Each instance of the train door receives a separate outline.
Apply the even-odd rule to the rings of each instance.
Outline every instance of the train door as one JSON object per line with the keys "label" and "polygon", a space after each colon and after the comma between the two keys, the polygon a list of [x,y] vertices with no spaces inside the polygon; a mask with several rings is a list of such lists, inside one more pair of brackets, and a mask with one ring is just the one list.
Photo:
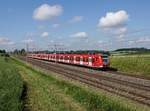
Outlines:
{"label": "train door", "polygon": [[63,62],[63,57],[64,56],[60,55],[60,62]]}
{"label": "train door", "polygon": [[83,65],[83,57],[81,55],[80,60],[80,65]]}
{"label": "train door", "polygon": [[63,55],[62,57],[62,61],[65,62],[65,56]]}
{"label": "train door", "polygon": [[83,63],[84,65],[88,65],[88,57],[84,56],[83,59]]}
{"label": "train door", "polygon": [[68,56],[66,54],[64,57],[64,62],[66,62],[67,64],[68,60]]}
{"label": "train door", "polygon": [[89,64],[89,66],[92,66],[92,57],[90,57],[88,58]]}
{"label": "train door", "polygon": [[76,64],[76,56],[74,56],[74,64]]}
{"label": "train door", "polygon": [[70,61],[70,57],[68,55],[67,60],[68,64]]}
{"label": "train door", "polygon": [[71,54],[70,59],[70,61],[69,61],[72,65],[74,61],[74,58]]}
{"label": "train door", "polygon": [[56,55],[56,61],[60,62],[59,61],[59,55]]}
{"label": "train door", "polygon": [[80,56],[77,56],[76,59],[76,64],[80,64]]}

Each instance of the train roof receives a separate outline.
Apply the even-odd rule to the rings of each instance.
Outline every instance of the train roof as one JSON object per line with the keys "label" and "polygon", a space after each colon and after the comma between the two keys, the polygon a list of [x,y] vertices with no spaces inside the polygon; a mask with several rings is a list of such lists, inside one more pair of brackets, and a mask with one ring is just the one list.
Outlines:
{"label": "train roof", "polygon": [[[83,57],[90,56],[96,56],[101,55],[102,57],[103,54],[99,53],[97,54],[48,54],[40,53],[38,54],[32,54],[35,55],[54,55],[58,56],[56,55],[62,56],[60,55],[65,56],[85,56]],[[105,53],[104,56],[105,55],[106,55]]]}

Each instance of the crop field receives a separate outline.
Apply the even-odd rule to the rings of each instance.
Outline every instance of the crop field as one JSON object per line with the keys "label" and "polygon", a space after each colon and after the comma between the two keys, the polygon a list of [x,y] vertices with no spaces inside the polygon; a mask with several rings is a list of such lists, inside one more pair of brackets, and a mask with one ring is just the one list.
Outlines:
{"label": "crop field", "polygon": [[9,58],[7,61],[7,59],[0,56],[0,111],[21,111],[22,107],[21,96],[23,88],[23,83],[21,77],[14,66],[11,64]]}
{"label": "crop field", "polygon": [[115,68],[116,69],[121,72],[129,73],[133,75],[139,75],[150,76],[150,55],[123,55],[123,56],[121,55],[119,56],[112,56],[110,57],[110,61],[111,67]]}

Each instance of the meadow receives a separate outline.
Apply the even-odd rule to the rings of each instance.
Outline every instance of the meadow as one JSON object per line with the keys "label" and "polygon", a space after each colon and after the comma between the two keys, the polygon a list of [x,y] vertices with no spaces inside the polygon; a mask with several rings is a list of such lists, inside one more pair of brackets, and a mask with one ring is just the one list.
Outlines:
{"label": "meadow", "polygon": [[[140,108],[139,110],[135,104],[129,105],[130,104],[126,101],[123,102],[122,99],[120,102],[117,97],[111,96],[111,97],[106,94],[106,92],[102,93],[97,93],[97,91],[86,88],[85,87],[87,86],[81,86],[78,84],[74,84],[68,80],[65,80],[61,77],[53,76],[58,74],[56,74],[52,72],[46,72],[41,69],[37,67],[33,67],[32,65],[27,65],[21,62],[16,59],[13,59],[13,64],[15,64],[19,71],[23,79],[26,84],[28,91],[27,89],[26,105],[25,105],[27,109],[35,111],[137,111],[135,110],[140,111],[142,110]],[[143,111],[148,109],[142,107]]]}
{"label": "meadow", "polygon": [[[110,94],[104,91],[92,88],[78,82],[76,82],[66,79],[64,79],[56,74],[52,72],[48,72],[37,67],[27,64],[26,64],[19,60],[15,58],[11,58],[7,59],[3,57],[0,57],[0,111],[20,111],[24,110],[35,111],[141,111],[141,109],[144,111],[148,111],[148,108],[145,106],[141,106],[130,101]],[[22,96],[24,88],[26,88],[26,89],[24,97],[23,99]]]}
{"label": "meadow", "polygon": [[110,57],[110,61],[111,67],[112,67],[118,70],[118,71],[128,73],[134,75],[139,75],[150,76],[150,54],[144,54],[146,55],[142,54],[144,55],[124,55],[112,56]]}
{"label": "meadow", "polygon": [[22,104],[21,97],[23,89],[23,82],[20,75],[19,74],[15,67],[11,64],[10,59],[6,58],[0,56],[0,111],[21,111],[22,109]]}

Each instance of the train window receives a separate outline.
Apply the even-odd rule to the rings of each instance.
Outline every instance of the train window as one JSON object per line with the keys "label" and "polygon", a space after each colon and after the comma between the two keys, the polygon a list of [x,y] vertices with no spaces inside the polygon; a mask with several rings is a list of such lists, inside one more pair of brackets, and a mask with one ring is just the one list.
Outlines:
{"label": "train window", "polygon": [[85,62],[88,62],[88,58],[85,58]]}
{"label": "train window", "polygon": [[65,60],[68,60],[68,58],[69,57],[65,56]]}
{"label": "train window", "polygon": [[63,59],[63,56],[61,56],[60,59]]}
{"label": "train window", "polygon": [[78,60],[77,56],[76,58],[76,62]]}
{"label": "train window", "polygon": [[95,62],[95,58],[92,58],[92,62]]}
{"label": "train window", "polygon": [[102,58],[108,58],[108,55],[102,55]]}
{"label": "train window", "polygon": [[92,62],[92,58],[91,57],[87,60],[90,62]]}
{"label": "train window", "polygon": [[80,61],[83,61],[83,58],[80,58]]}
{"label": "train window", "polygon": [[59,56],[56,56],[56,59],[59,59]]}
{"label": "train window", "polygon": [[83,62],[86,62],[86,58],[83,58]]}
{"label": "train window", "polygon": [[102,55],[102,59],[104,63],[107,63],[108,61],[108,55]]}
{"label": "train window", "polygon": [[95,61],[98,61],[98,58],[96,57]]}
{"label": "train window", "polygon": [[71,58],[69,59],[73,61],[73,57],[69,57]]}
{"label": "train window", "polygon": [[89,58],[89,62],[95,62],[95,58]]}
{"label": "train window", "polygon": [[88,58],[83,58],[84,63],[85,62],[88,62]]}
{"label": "train window", "polygon": [[76,57],[76,61],[80,61],[80,57]]}

